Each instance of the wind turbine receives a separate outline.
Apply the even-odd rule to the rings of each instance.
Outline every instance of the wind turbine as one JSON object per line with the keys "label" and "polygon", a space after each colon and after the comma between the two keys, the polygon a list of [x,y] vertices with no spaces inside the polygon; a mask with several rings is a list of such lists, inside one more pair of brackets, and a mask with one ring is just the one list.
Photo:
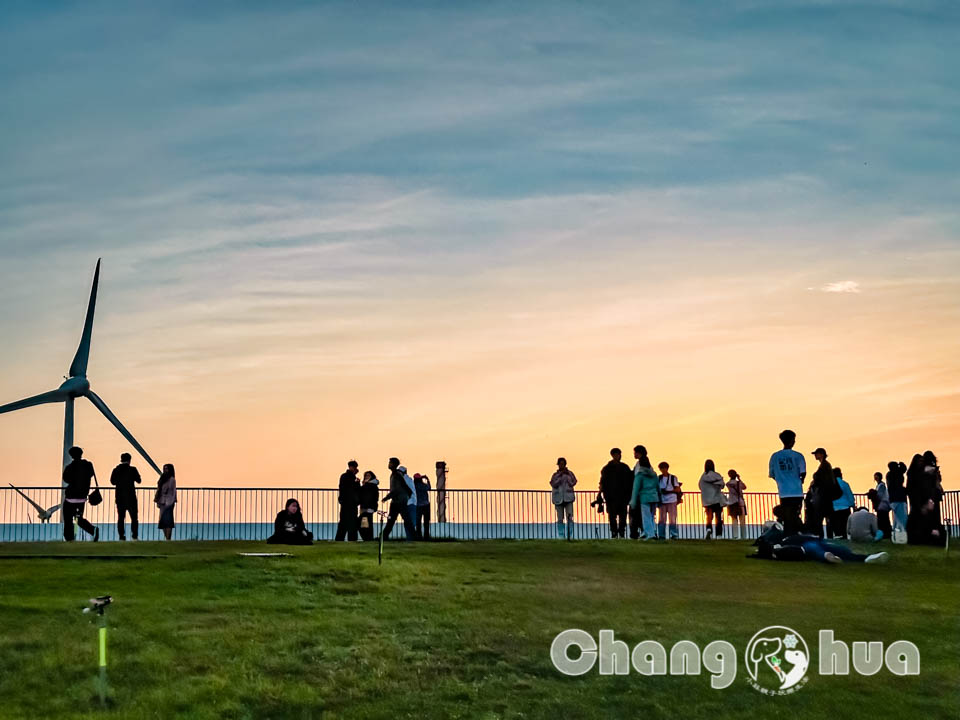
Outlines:
{"label": "wind turbine", "polygon": [[72,460],[67,453],[74,443],[74,400],[85,396],[106,417],[159,475],[161,471],[145,450],[112,412],[98,395],[93,392],[86,376],[88,363],[99,279],[100,263],[99,258],[97,263],[80,343],[69,370],[69,375],[57,389],[5,405],[0,406],[0,414],[14,411],[42,404],[62,402],[65,404],[65,413],[63,443],[63,461],[64,467]]}

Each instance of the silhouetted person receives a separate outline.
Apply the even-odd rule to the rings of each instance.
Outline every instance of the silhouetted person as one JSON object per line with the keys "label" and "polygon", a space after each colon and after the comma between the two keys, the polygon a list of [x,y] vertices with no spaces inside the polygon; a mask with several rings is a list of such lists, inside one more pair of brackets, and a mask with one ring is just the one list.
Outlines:
{"label": "silhouetted person", "polygon": [[803,484],[806,474],[805,457],[793,449],[796,441],[796,433],[788,429],[780,433],[779,437],[783,445],[783,449],[772,454],[769,464],[769,475],[777,484],[784,529],[789,534],[797,533],[802,529],[801,512],[804,494]]}
{"label": "silhouetted person", "polygon": [[658,514],[658,538],[667,539],[667,525],[669,521],[669,539],[679,539],[677,520],[678,503],[681,497],[678,493],[682,485],[676,476],[669,473],[669,463],[661,462],[658,466],[661,474],[658,479],[661,498]]}
{"label": "silhouetted person", "polygon": [[927,540],[915,540],[911,536],[911,527],[925,535],[929,529],[934,529],[940,519],[937,505],[939,472],[928,471],[928,461],[923,455],[915,454],[912,459],[906,474],[906,490],[909,500],[909,513],[907,523],[908,542],[912,544],[926,544]]}
{"label": "silhouetted person", "polygon": [[[725,502],[723,491],[725,484],[721,475],[716,472],[714,462],[709,458],[705,462],[704,472],[699,481],[700,494],[706,517],[706,539],[721,538],[723,533],[723,509]],[[715,523],[715,532],[711,527],[711,523]]]}
{"label": "silhouetted person", "polygon": [[912,499],[907,525],[907,535],[909,544],[945,546],[946,542],[946,531],[937,514],[936,504],[933,498],[929,498],[921,505],[914,506]]}
{"label": "silhouetted person", "polygon": [[890,508],[889,493],[881,472],[875,472],[874,476],[875,488],[866,494],[871,503],[877,519],[877,525],[882,534],[884,539],[890,539],[892,530],[890,518]]}
{"label": "silhouetted person", "polygon": [[277,514],[274,525],[274,534],[267,539],[267,543],[272,544],[297,545],[312,545],[313,535],[306,528],[299,502],[295,498],[291,498],[286,501],[285,509]]}
{"label": "silhouetted person", "polygon": [[117,524],[119,540],[125,541],[125,517],[129,512],[130,520],[131,536],[133,540],[138,540],[138,503],[135,485],[141,483],[141,478],[137,468],[131,465],[131,456],[128,452],[120,455],[120,464],[114,468],[111,474],[110,483],[116,487],[115,494],[116,507],[118,519]]}
{"label": "silhouetted person", "polygon": [[935,502],[936,514],[938,523],[942,521],[941,510],[941,504],[944,492],[942,485],[942,478],[939,466],[935,455],[932,451],[928,450],[923,453],[924,467],[924,472],[927,476],[932,486],[931,488],[932,498]]}
{"label": "silhouetted person", "polygon": [[573,531],[573,507],[576,497],[573,489],[577,482],[577,478],[567,467],[566,458],[560,457],[557,461],[558,470],[551,477],[550,484],[552,491],[552,499],[557,515],[557,533],[560,538],[564,538],[564,517],[566,517],[566,538],[572,541]]}
{"label": "silhouetted person", "polygon": [[175,473],[175,467],[171,464],[165,464],[162,469],[154,499],[160,513],[158,528],[161,529],[166,540],[172,540],[172,532],[175,526],[174,515],[174,507],[177,501],[177,493]]}
{"label": "silhouetted person", "polygon": [[907,504],[908,498],[905,485],[905,478],[907,467],[903,462],[891,461],[888,465],[888,471],[886,477],[890,506],[893,516],[893,529],[905,531],[908,515],[908,508]]}
{"label": "silhouetted person", "polygon": [[416,509],[415,528],[417,539],[430,540],[430,515],[431,511],[430,494],[431,486],[429,477],[425,475],[415,474],[414,480],[417,502]]}
{"label": "silhouetted person", "polygon": [[840,490],[840,497],[833,500],[827,526],[828,538],[846,538],[847,521],[856,505],[856,500],[848,483],[842,478],[842,470],[836,466],[833,471],[835,481]]}
{"label": "silhouetted person", "polygon": [[379,483],[376,474],[369,470],[364,472],[363,481],[359,493],[360,511],[358,522],[358,533],[362,540],[371,542],[374,538],[373,525],[373,515],[377,511],[379,503]]}
{"label": "silhouetted person", "polygon": [[806,497],[805,533],[823,537],[824,521],[832,512],[836,483],[831,465],[827,460],[827,452],[822,448],[817,448],[813,453],[819,465],[812,478]]}
{"label": "silhouetted person", "polygon": [[[645,446],[637,445],[634,449],[634,456],[637,461],[633,470],[634,476],[630,505],[631,519],[631,539],[655,540],[657,536],[657,527],[655,523],[655,514],[660,501],[660,490],[658,476],[652,468]],[[637,524],[642,524],[642,534],[637,531]]]}
{"label": "silhouetted person", "polygon": [[405,473],[400,471],[400,462],[398,458],[392,457],[387,464],[391,473],[390,477],[389,492],[385,499],[390,501],[387,523],[383,530],[384,539],[389,537],[398,516],[400,516],[404,525],[407,540],[414,540],[415,530],[411,522],[407,508],[410,492],[405,480]]}
{"label": "silhouetted person", "polygon": [[74,527],[74,518],[79,527],[92,536],[95,542],[99,540],[99,530],[83,517],[87,498],[90,493],[91,480],[95,477],[95,471],[91,462],[82,458],[83,450],[76,446],[69,449],[68,453],[72,460],[63,470],[62,478],[66,486],[64,492],[64,502],[61,509],[63,526],[63,536],[65,541],[70,542],[75,540]]}
{"label": "silhouetted person", "polygon": [[[397,469],[403,474],[405,483],[409,492],[405,511],[409,520],[409,527],[413,529],[413,535],[410,539],[416,539],[416,531],[415,527],[417,511],[417,499],[415,483],[413,477],[409,475],[406,467],[401,466]],[[405,529],[408,527],[405,523]]]}
{"label": "silhouetted person", "polygon": [[346,471],[340,476],[339,485],[338,501],[340,505],[340,515],[335,537],[335,541],[358,541],[357,528],[360,484],[358,479],[359,469],[357,461],[350,460]]}
{"label": "silhouetted person", "polygon": [[599,490],[606,504],[611,535],[614,538],[625,538],[627,525],[627,511],[633,484],[633,473],[630,467],[621,460],[622,454],[620,448],[612,448],[610,454],[612,459],[602,468],[600,476]]}

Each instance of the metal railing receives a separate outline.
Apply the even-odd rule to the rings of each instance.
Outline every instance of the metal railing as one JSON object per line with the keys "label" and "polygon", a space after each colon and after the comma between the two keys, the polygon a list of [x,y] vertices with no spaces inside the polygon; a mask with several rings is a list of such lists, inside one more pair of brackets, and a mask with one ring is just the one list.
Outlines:
{"label": "metal railing", "polygon": [[[273,521],[289,497],[298,499],[308,528],[318,540],[333,540],[339,516],[338,491],[334,489],[300,488],[204,488],[180,487],[177,491],[175,540],[265,540],[273,531]],[[484,539],[551,539],[557,537],[556,514],[549,490],[511,490],[449,489],[445,491],[445,522],[438,522],[437,491],[430,491],[430,536],[435,539],[479,540]],[[11,487],[0,487],[0,542],[27,542],[60,540],[62,536],[61,515],[55,512],[51,523],[39,523],[36,510]],[[610,538],[607,514],[600,515],[591,504],[597,491],[578,491],[574,505],[574,539]],[[707,525],[698,492],[688,492],[677,509],[680,539],[703,539]],[[86,507],[84,517],[101,529],[101,540],[118,540],[114,488],[102,486],[103,503]],[[745,493],[747,537],[756,538],[764,521],[772,518],[772,509],[779,501],[777,493]],[[141,540],[159,540],[163,537],[157,526],[159,512],[153,502],[153,488],[137,488]],[[47,509],[60,503],[60,487],[25,487],[20,489],[39,505]],[[960,518],[960,491],[947,491],[940,506],[943,518]],[[732,537],[734,526],[724,511],[724,538]],[[404,536],[401,520],[391,534],[396,539]],[[869,506],[865,495],[855,495],[857,505]],[[386,510],[385,490],[380,490],[381,508]],[[84,532],[77,532],[78,541],[90,540]],[[131,536],[127,517],[127,537]],[[951,530],[957,537],[958,527]]]}

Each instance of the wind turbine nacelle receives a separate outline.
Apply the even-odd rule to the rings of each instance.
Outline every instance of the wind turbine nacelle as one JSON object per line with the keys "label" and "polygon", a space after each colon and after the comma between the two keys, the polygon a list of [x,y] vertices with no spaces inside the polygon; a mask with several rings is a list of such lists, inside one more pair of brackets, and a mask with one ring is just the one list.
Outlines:
{"label": "wind turbine nacelle", "polygon": [[90,388],[90,384],[86,377],[73,377],[68,379],[60,386],[59,390],[66,393],[75,398],[83,396]]}

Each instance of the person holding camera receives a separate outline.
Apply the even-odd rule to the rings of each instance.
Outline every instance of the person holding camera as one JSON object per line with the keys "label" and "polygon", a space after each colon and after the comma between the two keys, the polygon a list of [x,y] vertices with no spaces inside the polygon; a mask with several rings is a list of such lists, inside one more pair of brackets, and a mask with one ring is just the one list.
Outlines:
{"label": "person holding camera", "polygon": [[658,538],[667,539],[667,525],[669,522],[669,539],[679,539],[677,519],[678,504],[682,495],[681,484],[676,476],[669,473],[669,463],[661,462],[658,466],[661,474],[658,479],[661,496],[661,502],[658,513]]}
{"label": "person holding camera", "polygon": [[599,505],[598,512],[603,512],[603,504],[606,503],[611,535],[614,538],[626,538],[627,510],[632,490],[633,480],[633,472],[630,467],[621,461],[622,455],[620,448],[614,448],[610,450],[611,460],[601,469],[599,488],[600,502],[595,501],[592,506]]}
{"label": "person holding camera", "polygon": [[564,517],[566,517],[566,539],[571,541],[573,534],[573,507],[576,497],[573,489],[577,482],[577,478],[567,467],[566,458],[560,457],[557,461],[558,470],[552,475],[550,482],[552,490],[552,499],[557,515],[557,533],[559,538],[564,538]]}

